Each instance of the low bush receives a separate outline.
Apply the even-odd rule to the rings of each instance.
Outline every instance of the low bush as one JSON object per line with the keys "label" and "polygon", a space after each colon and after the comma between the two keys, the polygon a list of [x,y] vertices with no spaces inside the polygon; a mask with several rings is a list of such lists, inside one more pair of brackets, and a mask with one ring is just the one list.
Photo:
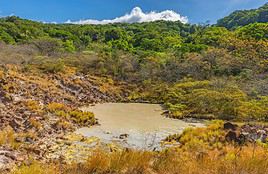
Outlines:
{"label": "low bush", "polygon": [[267,97],[265,96],[260,96],[253,98],[243,91],[236,85],[230,84],[227,82],[223,84],[217,84],[222,82],[212,81],[194,81],[191,79],[186,79],[170,86],[158,84],[154,85],[150,85],[141,92],[133,91],[132,95],[130,95],[130,100],[139,100],[149,101],[153,103],[162,103],[164,107],[168,110],[168,116],[173,118],[182,119],[188,117],[202,119],[212,119],[235,120],[250,121],[254,120],[263,121],[267,119],[268,112]]}
{"label": "low bush", "polygon": [[47,110],[50,112],[62,111],[66,111],[70,109],[65,105],[60,103],[58,103],[52,102],[54,103],[49,103],[47,106]]}
{"label": "low bush", "polygon": [[18,136],[11,127],[6,127],[6,128],[0,131],[0,146],[5,146],[15,149],[19,147],[19,143],[16,142],[16,137],[18,137]]}
{"label": "low bush", "polygon": [[70,120],[79,125],[84,126],[94,125],[96,122],[94,115],[92,112],[87,112],[76,109],[69,108],[69,107],[63,104],[59,103],[49,103],[47,107],[48,112],[52,113],[63,119],[65,119]]}
{"label": "low bush", "polygon": [[86,112],[78,110],[72,110],[74,111],[70,111],[68,114],[72,120],[76,123],[80,124],[81,125],[91,125],[95,124],[96,121],[95,120],[94,114],[91,112]]}
{"label": "low bush", "polygon": [[46,73],[56,73],[63,72],[64,70],[64,66],[65,68],[64,62],[61,60],[55,60],[57,61],[50,60],[50,61],[48,60],[44,62],[42,62],[41,66],[40,64],[40,69]]}

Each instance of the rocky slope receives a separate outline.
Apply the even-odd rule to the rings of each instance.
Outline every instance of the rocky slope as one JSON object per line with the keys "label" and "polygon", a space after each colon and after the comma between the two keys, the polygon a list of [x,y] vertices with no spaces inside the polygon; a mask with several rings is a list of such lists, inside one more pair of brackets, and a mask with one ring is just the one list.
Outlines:
{"label": "rocky slope", "polygon": [[59,143],[64,143],[67,134],[73,131],[78,127],[87,126],[97,123],[92,114],[83,112],[78,109],[81,105],[103,102],[112,102],[124,100],[127,91],[122,91],[124,84],[115,82],[106,77],[96,77],[77,73],[73,68],[66,67],[63,73],[50,74],[46,74],[34,68],[30,71],[26,71],[22,68],[14,65],[7,65],[0,68],[0,129],[3,131],[0,131],[0,170],[10,169],[13,164],[19,164],[26,161],[31,158],[41,161],[47,161],[56,158],[60,158],[60,155],[56,156],[50,155],[54,152],[52,147]]}

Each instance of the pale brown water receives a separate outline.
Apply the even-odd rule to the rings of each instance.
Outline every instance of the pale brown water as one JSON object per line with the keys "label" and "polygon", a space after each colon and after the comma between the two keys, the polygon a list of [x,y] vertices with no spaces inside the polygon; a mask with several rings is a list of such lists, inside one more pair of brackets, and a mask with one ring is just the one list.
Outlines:
{"label": "pale brown water", "polygon": [[[81,109],[85,111],[90,111],[94,113],[100,124],[99,126],[94,126],[90,128],[83,128],[77,131],[79,133],[89,137],[99,137],[103,142],[108,143],[112,141],[118,142],[122,145],[127,147],[131,147],[141,149],[155,148],[159,148],[161,140],[165,138],[169,135],[182,132],[182,130],[193,125],[198,126],[204,126],[200,123],[187,123],[181,120],[166,118],[162,115],[163,111],[162,106],[155,104],[129,103],[106,103],[104,104],[98,104],[94,106],[85,107]],[[128,134],[129,136],[123,140],[119,138],[121,134]]]}

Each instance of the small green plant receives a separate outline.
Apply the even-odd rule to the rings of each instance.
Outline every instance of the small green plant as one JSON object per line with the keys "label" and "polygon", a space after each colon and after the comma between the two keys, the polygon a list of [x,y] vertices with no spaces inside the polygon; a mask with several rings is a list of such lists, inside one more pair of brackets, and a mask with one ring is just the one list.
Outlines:
{"label": "small green plant", "polygon": [[25,102],[26,107],[30,110],[34,112],[41,113],[42,112],[42,108],[39,102],[34,100],[29,100]]}
{"label": "small green plant", "polygon": [[40,69],[47,73],[56,73],[63,72],[64,70],[64,62],[62,60],[58,60],[56,61],[48,61],[44,62],[40,65]]}
{"label": "small green plant", "polygon": [[95,124],[96,121],[95,120],[94,114],[91,112],[85,112],[78,110],[74,110],[70,112],[69,111],[70,118],[75,122],[82,125],[91,125]]}
{"label": "small green plant", "polygon": [[60,103],[58,103],[52,102],[54,103],[49,103],[47,106],[47,108],[49,112],[53,112],[53,113],[57,111],[67,111],[68,109],[69,108],[65,105]]}
{"label": "small green plant", "polygon": [[16,139],[18,136],[11,127],[6,127],[4,130],[0,131],[0,146],[6,146],[10,147],[14,149],[18,148],[20,144],[16,142]]}
{"label": "small green plant", "polygon": [[75,123],[83,126],[83,125],[87,126],[88,125],[92,125],[96,123],[96,121],[93,113],[91,112],[86,112],[76,109],[72,109],[63,104],[59,103],[50,103],[49,105],[48,103],[47,109],[49,112],[54,114],[61,118],[62,118],[73,121]]}

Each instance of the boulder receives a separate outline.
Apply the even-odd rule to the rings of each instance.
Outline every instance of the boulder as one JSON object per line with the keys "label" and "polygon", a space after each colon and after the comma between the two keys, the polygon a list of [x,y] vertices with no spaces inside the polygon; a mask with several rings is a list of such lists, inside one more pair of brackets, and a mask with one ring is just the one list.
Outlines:
{"label": "boulder", "polygon": [[238,137],[236,132],[231,130],[231,131],[228,132],[225,137],[226,141],[231,142],[238,142]]}
{"label": "boulder", "polygon": [[129,135],[127,134],[121,134],[119,137],[119,139],[125,139],[129,137]]}
{"label": "boulder", "polygon": [[0,172],[8,170],[12,168],[12,167],[15,163],[15,161],[17,158],[15,154],[13,152],[5,150],[0,150]]}
{"label": "boulder", "polygon": [[231,122],[228,122],[224,123],[224,129],[227,130],[231,130],[235,131],[238,127],[238,125],[230,123]]}

